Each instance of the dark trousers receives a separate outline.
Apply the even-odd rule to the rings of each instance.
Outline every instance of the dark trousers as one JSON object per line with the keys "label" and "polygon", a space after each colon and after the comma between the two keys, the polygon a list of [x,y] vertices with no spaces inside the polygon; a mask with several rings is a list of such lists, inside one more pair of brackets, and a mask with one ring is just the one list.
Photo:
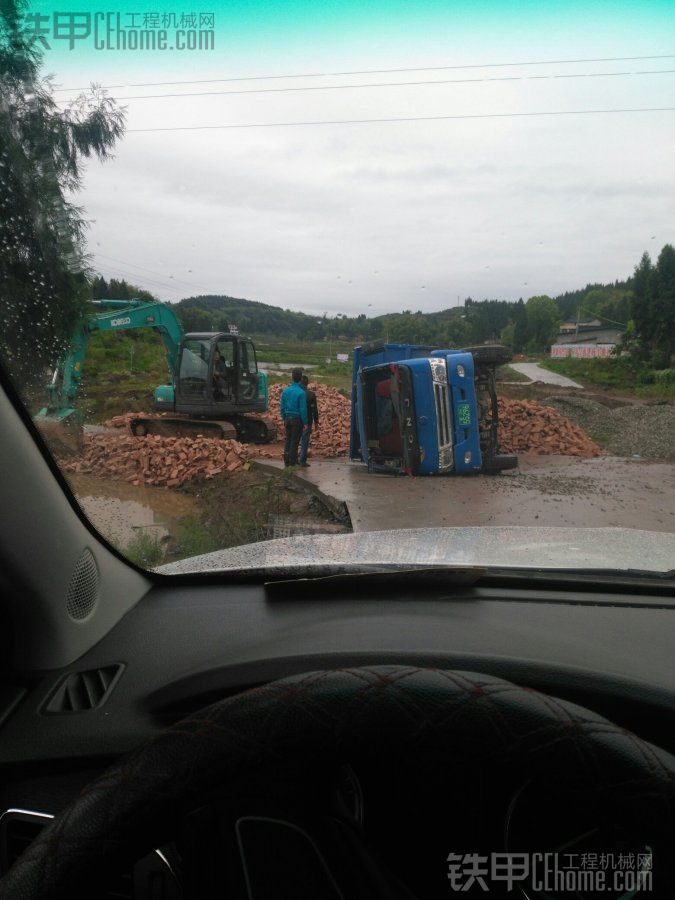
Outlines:
{"label": "dark trousers", "polygon": [[306,463],[312,430],[312,425],[311,423],[303,429],[301,437],[299,453],[299,460],[301,464]]}
{"label": "dark trousers", "polygon": [[293,416],[284,418],[285,432],[284,463],[288,466],[294,466],[298,464],[298,450],[303,428],[302,418]]}

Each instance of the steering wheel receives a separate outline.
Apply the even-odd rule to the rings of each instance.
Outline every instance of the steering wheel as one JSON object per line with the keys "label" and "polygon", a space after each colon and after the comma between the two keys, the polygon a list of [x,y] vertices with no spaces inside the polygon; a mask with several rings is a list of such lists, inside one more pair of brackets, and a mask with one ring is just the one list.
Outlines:
{"label": "steering wheel", "polygon": [[[659,859],[669,867],[675,839],[675,757],[581,707],[485,674],[399,666],[375,666],[307,673],[280,680],[221,701],[165,729],[91,783],[26,850],[0,882],[0,897],[10,900],[71,897],[85,884],[94,884],[95,873],[119,860],[134,859],[173,836],[184,813],[215,789],[249,775],[276,770],[287,763],[383,758],[393,747],[404,756],[432,757],[446,765],[470,760],[488,767],[515,766],[533,776],[555,778],[556,784],[585,791],[618,813],[650,840],[656,867]],[[357,893],[335,893],[337,897],[408,898],[414,896],[394,877],[366,864],[365,844],[355,841],[348,865],[363,881]],[[664,876],[671,890],[673,873],[670,868]]]}

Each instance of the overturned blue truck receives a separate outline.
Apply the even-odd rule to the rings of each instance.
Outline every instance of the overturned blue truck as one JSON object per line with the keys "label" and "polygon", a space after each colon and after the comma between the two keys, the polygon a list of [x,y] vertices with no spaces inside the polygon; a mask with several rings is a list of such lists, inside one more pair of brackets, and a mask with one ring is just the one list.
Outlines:
{"label": "overturned blue truck", "polygon": [[511,352],[503,346],[489,345],[458,350],[375,341],[356,348],[353,357],[351,411],[350,459],[366,462],[369,472],[416,475],[495,473],[517,467],[517,457],[499,451],[499,417],[495,383],[497,367],[511,360]]}

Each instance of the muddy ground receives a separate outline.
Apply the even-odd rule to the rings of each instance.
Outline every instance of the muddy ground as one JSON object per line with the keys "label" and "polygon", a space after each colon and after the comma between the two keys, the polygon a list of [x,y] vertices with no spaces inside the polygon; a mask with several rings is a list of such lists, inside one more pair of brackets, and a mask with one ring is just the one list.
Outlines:
{"label": "muddy ground", "polygon": [[293,534],[450,525],[524,525],[594,527],[611,526],[675,532],[675,406],[625,397],[612,390],[583,390],[522,383],[500,385],[499,394],[512,399],[531,399],[551,405],[584,429],[608,454],[588,461],[565,457],[522,457],[519,470],[494,477],[415,479],[368,475],[364,466],[344,459],[311,460],[311,467],[290,475],[281,469],[282,443],[259,447],[266,458],[247,472],[224,473],[207,481],[189,483],[179,490],[135,486],[106,478],[82,475],[69,477],[72,489],[95,527],[136,563],[149,566],[226,547]]}
{"label": "muddy ground", "polygon": [[91,475],[70,475],[67,480],[84,513],[99,532],[126,556],[143,566],[150,566],[223,548],[271,538],[314,533],[341,533],[351,530],[351,524],[344,510],[327,505],[309,489],[283,473],[241,472],[225,473],[209,481],[191,483],[180,490],[135,486],[123,481]]}

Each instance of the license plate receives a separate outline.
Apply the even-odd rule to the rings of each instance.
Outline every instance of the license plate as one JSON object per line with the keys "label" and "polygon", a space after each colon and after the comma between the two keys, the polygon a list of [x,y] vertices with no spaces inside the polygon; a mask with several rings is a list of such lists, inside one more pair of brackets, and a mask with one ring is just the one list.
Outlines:
{"label": "license plate", "polygon": [[465,426],[471,426],[471,409],[470,404],[466,403],[462,403],[458,405],[458,418],[460,425]]}

